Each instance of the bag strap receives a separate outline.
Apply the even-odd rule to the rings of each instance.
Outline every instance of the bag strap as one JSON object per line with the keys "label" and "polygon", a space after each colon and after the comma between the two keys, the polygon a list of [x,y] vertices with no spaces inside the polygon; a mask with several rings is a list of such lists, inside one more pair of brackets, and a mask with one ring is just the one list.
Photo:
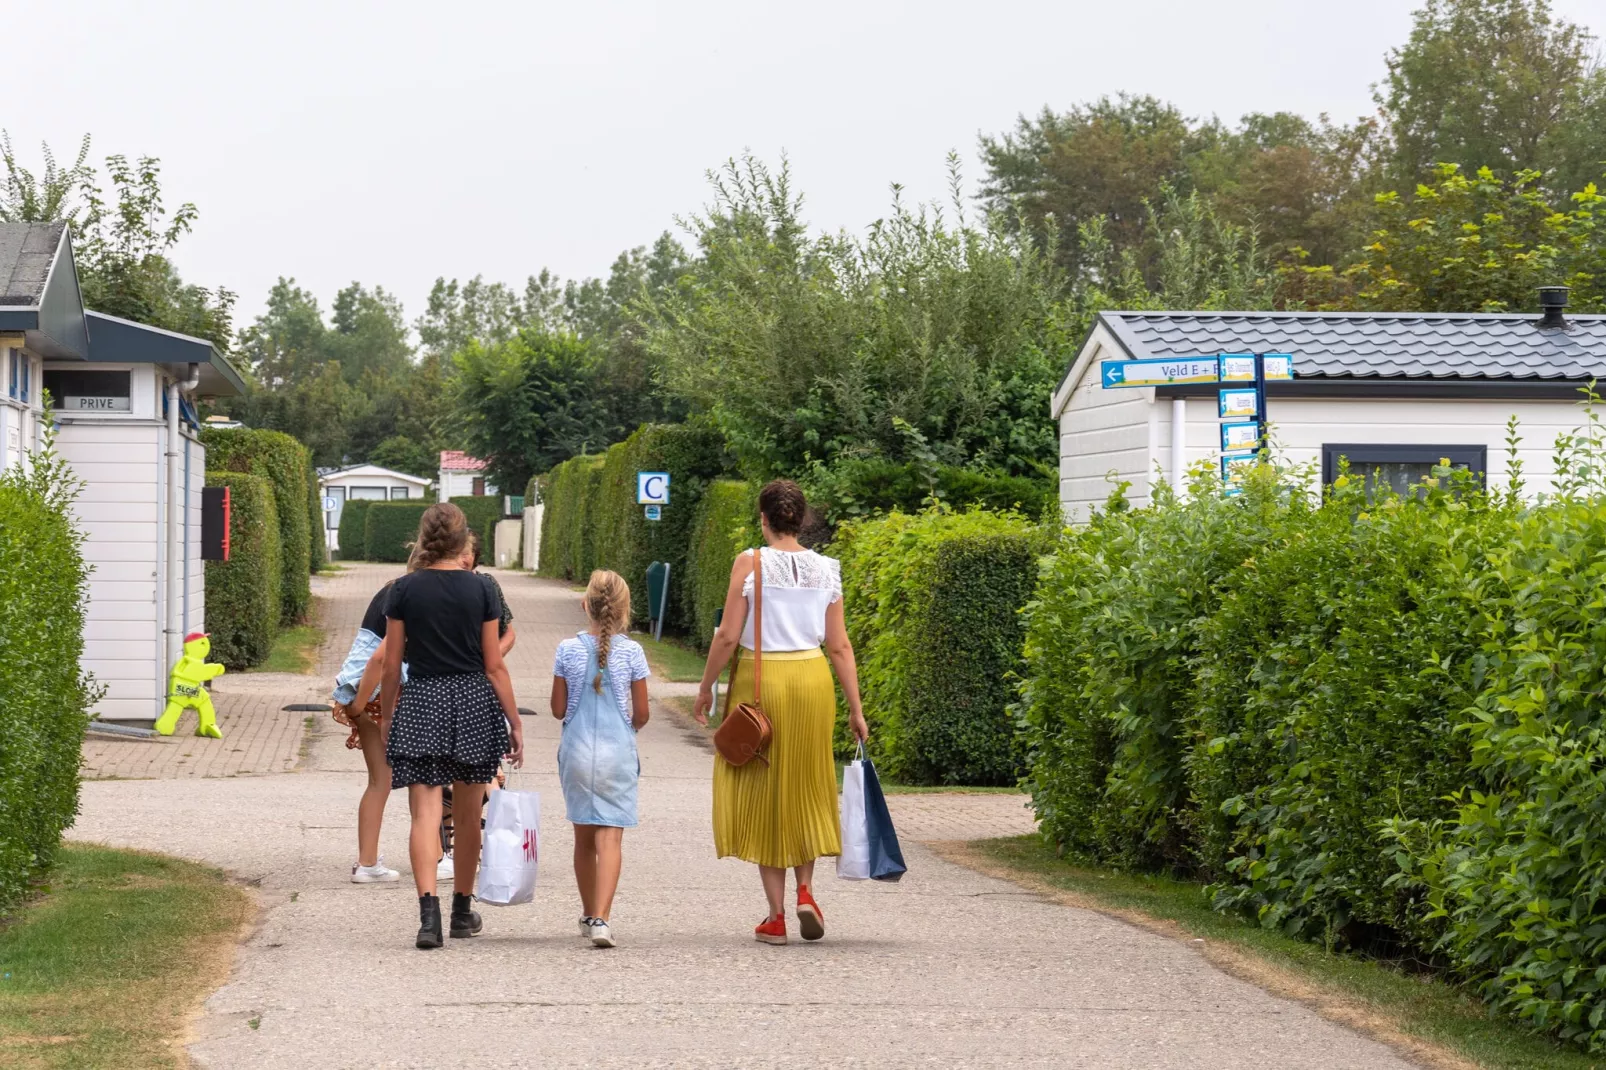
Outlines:
{"label": "bag strap", "polygon": [[762,643],[762,561],[760,548],[754,547],[753,552],[754,602],[754,705],[762,705],[761,695]]}

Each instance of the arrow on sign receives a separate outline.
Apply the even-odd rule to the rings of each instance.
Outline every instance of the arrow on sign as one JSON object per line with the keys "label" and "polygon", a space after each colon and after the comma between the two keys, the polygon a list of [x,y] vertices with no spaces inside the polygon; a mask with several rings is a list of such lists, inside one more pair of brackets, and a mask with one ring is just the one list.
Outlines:
{"label": "arrow on sign", "polygon": [[1115,387],[1121,383],[1123,378],[1123,367],[1121,362],[1102,362],[1103,386],[1107,388]]}

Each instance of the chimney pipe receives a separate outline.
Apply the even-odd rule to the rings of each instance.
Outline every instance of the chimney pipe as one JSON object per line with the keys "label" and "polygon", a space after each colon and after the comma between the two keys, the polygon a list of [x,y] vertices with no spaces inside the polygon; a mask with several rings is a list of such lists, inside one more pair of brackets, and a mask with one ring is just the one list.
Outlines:
{"label": "chimney pipe", "polygon": [[1563,285],[1538,287],[1539,303],[1543,315],[1537,326],[1541,329],[1567,329],[1570,325],[1563,315],[1563,310],[1567,307],[1570,287]]}

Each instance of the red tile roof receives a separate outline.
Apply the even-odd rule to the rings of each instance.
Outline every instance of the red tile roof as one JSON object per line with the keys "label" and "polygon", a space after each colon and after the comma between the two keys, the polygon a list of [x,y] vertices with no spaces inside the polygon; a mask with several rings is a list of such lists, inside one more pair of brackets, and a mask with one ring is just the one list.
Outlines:
{"label": "red tile roof", "polygon": [[440,454],[440,469],[448,471],[482,471],[488,466],[486,461],[472,457],[462,451],[444,450]]}

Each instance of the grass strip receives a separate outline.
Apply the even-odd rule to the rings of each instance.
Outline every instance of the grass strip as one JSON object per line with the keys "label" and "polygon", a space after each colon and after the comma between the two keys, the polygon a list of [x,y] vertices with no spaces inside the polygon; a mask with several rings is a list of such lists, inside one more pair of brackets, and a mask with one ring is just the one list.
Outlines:
{"label": "grass strip", "polygon": [[225,980],[238,938],[256,910],[250,896],[213,869],[161,855],[84,845],[64,845],[49,887],[0,927],[0,1065],[17,1070],[59,1070],[100,1067],[139,1070],[188,1066],[183,1045],[191,1013]]}
{"label": "grass strip", "polygon": [[323,639],[323,631],[315,624],[305,624],[281,630],[275,639],[268,656],[262,663],[245,671],[250,672],[274,672],[304,674],[312,672],[315,666],[317,653]]}
{"label": "grass strip", "polygon": [[644,632],[632,632],[630,637],[643,646],[649,664],[654,674],[669,682],[695,683],[701,680],[706,660],[705,656],[690,648],[672,640],[659,640]]}
{"label": "grass strip", "polygon": [[1280,995],[1306,1004],[1324,1017],[1373,1036],[1427,1066],[1449,1070],[1585,1070],[1606,1066],[1606,1060],[1564,1047],[1491,1010],[1470,991],[1436,976],[1406,972],[1388,963],[1354,954],[1338,953],[1212,910],[1199,883],[1102,869],[1059,858],[1037,836],[932,845],[941,857],[1039,892],[1059,902],[1098,911],[1191,946],[1224,971]]}

